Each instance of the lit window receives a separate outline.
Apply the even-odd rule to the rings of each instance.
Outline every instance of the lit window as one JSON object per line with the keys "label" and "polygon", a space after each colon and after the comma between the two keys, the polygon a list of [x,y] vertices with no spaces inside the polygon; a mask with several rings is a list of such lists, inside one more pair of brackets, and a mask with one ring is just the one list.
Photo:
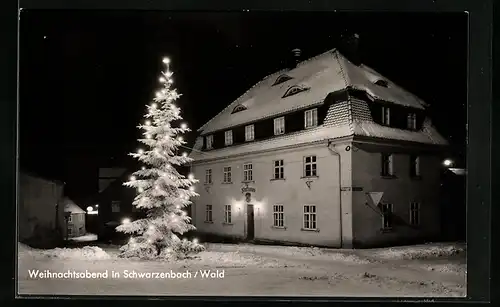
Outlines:
{"label": "lit window", "polygon": [[276,135],[280,135],[285,133],[285,119],[284,117],[281,117],[274,119],[274,134]]}
{"label": "lit window", "polygon": [[409,113],[407,119],[407,128],[412,130],[416,130],[417,129],[416,114],[417,113]]}
{"label": "lit window", "polygon": [[385,125],[389,126],[390,124],[390,108],[386,106],[382,106],[382,124]]}
{"label": "lit window", "polygon": [[254,140],[255,137],[254,132],[254,125],[249,125],[245,127],[245,141],[250,141]]}
{"label": "lit window", "polygon": [[206,149],[212,149],[213,147],[213,135],[208,135],[210,136],[206,136]]}
{"label": "lit window", "polygon": [[273,208],[273,226],[276,227],[284,227],[284,209],[283,205],[274,205]]}
{"label": "lit window", "polygon": [[230,224],[232,223],[231,210],[231,205],[225,205],[224,210],[224,222]]}
{"label": "lit window", "polygon": [[284,179],[284,160],[277,160],[275,161],[274,162],[274,179]]}
{"label": "lit window", "polygon": [[317,176],[317,160],[316,156],[308,156],[304,158],[304,177],[313,177]]}
{"label": "lit window", "polygon": [[206,170],[205,179],[205,184],[211,184],[212,182],[212,169],[208,169]]}
{"label": "lit window", "polygon": [[304,205],[303,225],[303,229],[312,230],[316,230],[317,228],[316,210],[316,206],[314,205]]}
{"label": "lit window", "polygon": [[253,165],[250,163],[246,163],[248,164],[244,164],[243,173],[243,180],[244,182],[253,181]]}
{"label": "lit window", "polygon": [[223,168],[223,183],[231,183],[232,181],[232,174],[231,167],[228,166]]}
{"label": "lit window", "polygon": [[304,115],[305,117],[305,128],[309,128],[316,127],[318,123],[317,114],[317,108],[305,111]]}
{"label": "lit window", "polygon": [[228,146],[233,144],[233,135],[232,130],[228,130],[230,131],[225,131],[225,145]]}

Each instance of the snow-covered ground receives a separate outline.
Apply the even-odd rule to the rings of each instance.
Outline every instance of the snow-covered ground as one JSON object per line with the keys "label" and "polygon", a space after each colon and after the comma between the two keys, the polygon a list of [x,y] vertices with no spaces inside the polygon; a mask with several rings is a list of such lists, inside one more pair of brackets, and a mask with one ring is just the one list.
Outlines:
{"label": "snow-covered ground", "polygon": [[[436,244],[369,250],[347,250],[274,246],[259,246],[247,244],[208,244],[206,251],[199,254],[196,258],[172,263],[164,261],[144,261],[118,258],[118,248],[114,246],[91,246],[71,249],[35,250],[19,243],[18,266],[18,294],[90,295],[179,295],[250,296],[254,295],[293,296],[422,296],[430,297],[465,296],[466,292],[465,246],[446,244]],[[34,273],[41,272],[61,273],[69,271],[83,273],[108,273],[104,275],[85,278],[67,277],[41,278]]]}
{"label": "snow-covered ground", "polygon": [[98,237],[96,234],[88,233],[86,235],[70,238],[70,241],[81,242],[86,242],[97,241]]}

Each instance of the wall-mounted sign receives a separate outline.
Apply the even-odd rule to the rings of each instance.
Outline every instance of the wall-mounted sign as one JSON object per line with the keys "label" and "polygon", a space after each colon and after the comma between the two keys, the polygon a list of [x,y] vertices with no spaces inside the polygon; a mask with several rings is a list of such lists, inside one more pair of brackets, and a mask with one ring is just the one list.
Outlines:
{"label": "wall-mounted sign", "polygon": [[256,189],[252,187],[250,187],[249,188],[248,183],[244,183],[246,184],[241,188],[241,192],[243,193],[252,192],[252,193],[256,192]]}

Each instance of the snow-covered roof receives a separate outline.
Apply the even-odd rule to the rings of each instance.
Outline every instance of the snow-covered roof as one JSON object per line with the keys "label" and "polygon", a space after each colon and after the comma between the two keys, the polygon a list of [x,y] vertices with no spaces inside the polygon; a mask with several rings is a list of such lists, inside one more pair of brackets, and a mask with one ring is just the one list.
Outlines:
{"label": "snow-covered roof", "polygon": [[63,201],[64,205],[64,212],[79,213],[85,213],[85,211],[75,204],[71,199],[67,198],[66,197]]}
{"label": "snow-covered roof", "polygon": [[[406,91],[366,65],[355,65],[345,58],[336,48],[300,63],[293,69],[279,71],[266,77],[251,88],[204,125],[198,131],[204,135],[216,131],[221,130],[300,109],[306,108],[315,104],[321,103],[329,93],[348,88],[363,90],[374,99],[382,100],[396,104],[420,109],[424,109],[427,104],[414,95]],[[294,86],[303,89],[296,94],[287,96],[285,94]],[[378,81],[383,81],[384,86],[374,84]],[[236,107],[244,110],[233,113]],[[281,78],[283,82],[276,84],[277,78]]]}

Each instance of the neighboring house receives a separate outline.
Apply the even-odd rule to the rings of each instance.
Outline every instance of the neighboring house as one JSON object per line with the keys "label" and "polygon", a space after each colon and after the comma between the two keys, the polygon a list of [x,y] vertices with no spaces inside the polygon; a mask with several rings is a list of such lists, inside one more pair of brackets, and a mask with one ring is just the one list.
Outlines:
{"label": "neighboring house", "polygon": [[[190,155],[193,160],[192,171],[200,183],[195,187],[200,196],[194,200],[193,212],[195,225],[200,232],[235,237],[337,247],[347,247],[384,245],[434,237],[440,233],[439,200],[442,152],[447,142],[434,128],[426,110],[427,104],[370,68],[362,64],[355,65],[335,49],[297,64],[294,68],[280,71],[264,78],[199,129],[199,136]],[[368,195],[382,196],[379,202],[373,198]]]}
{"label": "neighboring house", "polygon": [[70,238],[75,237],[82,236],[86,234],[86,212],[83,210],[70,199],[65,197],[63,201],[64,207],[64,212],[68,212],[70,213],[68,217],[67,224],[67,228],[65,227],[66,231],[63,236]]}
{"label": "neighboring house", "polygon": [[25,172],[21,172],[18,178],[19,182],[18,197],[18,240],[32,245],[41,246],[57,244],[56,241],[62,238],[64,224],[64,214],[62,208],[62,204],[64,189],[64,183],[60,181],[46,179],[36,175]]}
{"label": "neighboring house", "polygon": [[[133,220],[137,219],[143,215],[142,211],[136,209],[132,204],[133,201],[136,195],[136,191],[134,189],[124,186],[123,183],[129,180],[130,172],[123,168],[101,168],[99,171],[100,191],[95,201],[98,205],[99,214],[98,214],[101,227],[99,234],[100,239],[106,238],[111,238],[116,235],[113,230],[117,226],[126,218]],[[106,176],[106,180],[101,179]]]}

